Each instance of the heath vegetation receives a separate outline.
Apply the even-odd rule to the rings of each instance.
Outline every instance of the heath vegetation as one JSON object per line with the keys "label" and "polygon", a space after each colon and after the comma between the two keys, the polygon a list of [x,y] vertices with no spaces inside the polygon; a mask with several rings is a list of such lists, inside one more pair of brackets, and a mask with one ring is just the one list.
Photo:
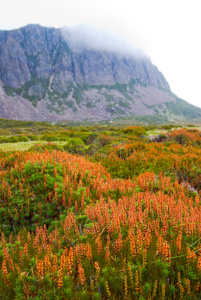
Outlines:
{"label": "heath vegetation", "polygon": [[[180,128],[169,125],[157,126],[133,126],[121,127],[96,125],[92,126],[71,127],[66,125],[52,125],[45,123],[18,122],[12,121],[9,126],[5,120],[1,120],[0,139],[1,147],[0,160],[0,299],[142,299],[200,299],[201,287],[201,144],[201,132],[192,125]],[[22,150],[9,151],[8,144],[29,145]]]}

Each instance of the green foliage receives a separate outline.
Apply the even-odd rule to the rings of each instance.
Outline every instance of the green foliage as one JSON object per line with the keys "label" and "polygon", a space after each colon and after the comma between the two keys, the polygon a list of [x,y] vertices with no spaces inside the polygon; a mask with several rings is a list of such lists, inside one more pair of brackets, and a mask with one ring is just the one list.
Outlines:
{"label": "green foliage", "polygon": [[87,139],[86,144],[88,145],[95,141],[95,140],[98,136],[98,133],[97,132],[93,132],[89,134]]}
{"label": "green foliage", "polygon": [[188,140],[188,138],[183,134],[180,134],[176,135],[173,139],[174,141],[182,145],[186,143]]}
{"label": "green foliage", "polygon": [[20,142],[28,142],[29,140],[28,136],[26,136],[20,135],[22,136],[18,136],[19,143]]}
{"label": "green foliage", "polygon": [[39,140],[39,136],[35,135],[28,135],[28,137],[31,141],[35,141]]}
{"label": "green foliage", "polygon": [[86,107],[89,108],[93,108],[94,106],[94,104],[93,103],[88,101],[86,104]]}
{"label": "green foliage", "polygon": [[79,130],[75,131],[73,131],[69,132],[68,136],[72,138],[76,138],[80,139],[85,143],[87,143],[87,141],[89,137],[91,134],[91,132],[86,130],[85,131]]}
{"label": "green foliage", "polygon": [[40,140],[49,141],[47,142],[61,141],[65,141],[69,139],[66,135],[52,134],[45,134],[41,136],[40,139]]}
{"label": "green foliage", "polygon": [[74,87],[73,94],[73,96],[72,96],[76,101],[76,102],[79,107],[83,99],[83,89],[80,85],[76,85],[78,86]]}
{"label": "green foliage", "polygon": [[66,143],[68,144],[64,145],[64,149],[70,153],[74,154],[78,154],[83,155],[85,154],[85,148],[83,140],[79,138],[72,138]]}
{"label": "green foliage", "polygon": [[[45,225],[49,226],[54,218],[64,211],[64,207],[61,205],[62,189],[62,171],[59,165],[56,166],[57,174],[56,179],[55,176],[54,165],[50,163],[46,165],[46,172],[43,174],[40,173],[43,164],[38,164],[34,165],[27,163],[21,173],[14,169],[9,175],[8,180],[12,195],[9,199],[9,202],[6,202],[6,206],[0,209],[0,221],[2,230],[5,226],[4,232],[9,233],[12,231],[17,232],[22,226],[34,231],[37,226]],[[49,195],[54,189],[55,180],[57,181],[58,190],[57,191],[58,201],[54,197],[51,205],[45,203],[47,198],[48,200]],[[0,197],[5,198],[5,194],[3,190],[0,193]],[[44,189],[44,181],[47,187],[48,188]],[[24,184],[24,180],[26,180],[26,184]],[[57,207],[59,203],[61,207]],[[18,184],[14,184],[15,181]]]}
{"label": "green foliage", "polygon": [[121,99],[119,101],[119,105],[124,108],[131,109],[131,107],[128,102],[125,101]]}
{"label": "green foliage", "polygon": [[4,137],[0,137],[0,143],[11,143],[24,142],[28,142],[29,140],[28,136],[20,135],[18,136]]}
{"label": "green foliage", "polygon": [[33,151],[42,152],[48,151],[51,152],[53,150],[58,150],[63,151],[64,149],[64,147],[60,145],[58,145],[54,143],[49,142],[49,143],[44,144],[40,145],[42,144],[37,144],[37,143],[31,147],[30,146],[29,151]]}
{"label": "green foliage", "polygon": [[126,134],[134,135],[139,137],[140,136],[147,135],[146,128],[138,126],[131,126],[124,128],[122,131]]}
{"label": "green foliage", "polygon": [[4,137],[6,138],[1,137],[0,139],[0,143],[15,143],[19,142],[19,140],[17,136],[14,136],[10,137]]}
{"label": "green foliage", "polygon": [[166,106],[167,108],[172,114],[177,115],[182,115],[188,119],[193,118],[200,118],[201,116],[201,109],[192,105],[181,99],[177,98],[175,102],[166,103]]}
{"label": "green foliage", "polygon": [[[142,127],[130,126],[125,128],[112,126],[75,127],[69,128],[65,125],[52,126],[39,124],[34,127],[23,123],[22,130],[9,127],[8,130],[15,130],[17,139],[69,139],[63,148],[55,143],[47,143],[41,146],[36,144],[31,150],[22,152],[0,152],[0,290],[2,299],[154,299],[196,299],[200,297],[200,226],[199,217],[201,208],[199,195],[201,188],[201,151],[199,143],[201,136],[197,128],[172,130],[173,126],[156,126]],[[147,136],[148,130],[157,131],[153,142]],[[66,151],[76,154],[71,156]],[[82,153],[85,157],[77,156]]]}
{"label": "green foliage", "polygon": [[[5,92],[6,90],[7,95],[12,96],[15,94],[17,94],[30,101],[31,101],[34,106],[38,105],[37,104],[37,101],[41,100],[42,97],[43,99],[45,95],[45,91],[46,91],[48,87],[49,81],[48,79],[43,79],[43,80],[36,77],[36,75],[32,74],[31,75],[31,80],[23,85],[23,86],[17,89],[12,88],[8,86],[4,86]],[[30,94],[30,88],[32,88],[36,86],[37,87],[36,91],[38,91],[40,87],[41,92],[38,95],[38,92],[35,92],[35,94]]]}
{"label": "green foliage", "polygon": [[100,138],[98,138],[101,145],[102,146],[104,146],[110,144],[114,139],[114,138],[108,135],[104,134],[103,134],[98,137]]}

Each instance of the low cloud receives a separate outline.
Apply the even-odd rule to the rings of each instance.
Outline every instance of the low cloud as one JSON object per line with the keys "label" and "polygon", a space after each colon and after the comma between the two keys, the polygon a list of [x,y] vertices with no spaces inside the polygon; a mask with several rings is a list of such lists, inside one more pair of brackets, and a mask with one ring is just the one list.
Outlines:
{"label": "low cloud", "polygon": [[100,51],[106,51],[115,53],[121,55],[126,56],[130,56],[136,58],[148,57],[141,50],[136,48],[130,44],[127,40],[112,33],[106,30],[96,28],[83,24],[85,25],[80,25],[73,27],[65,27],[61,28],[62,35],[69,46],[75,51],[79,52],[84,49]]}

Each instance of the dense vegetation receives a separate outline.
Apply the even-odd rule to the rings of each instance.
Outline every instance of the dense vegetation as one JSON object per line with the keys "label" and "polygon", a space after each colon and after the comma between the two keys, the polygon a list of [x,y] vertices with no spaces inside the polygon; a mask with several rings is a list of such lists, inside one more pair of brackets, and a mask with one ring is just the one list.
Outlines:
{"label": "dense vegetation", "polygon": [[[74,127],[52,125],[45,123],[13,122],[6,124],[6,120],[1,120],[0,142],[3,147],[0,156],[0,299],[7,299],[165,299],[200,299],[201,287],[201,201],[201,132],[192,126],[185,128],[175,128],[169,125],[161,127],[139,127],[135,126],[119,127],[110,126]],[[31,145],[27,151],[7,151],[10,143]]]}

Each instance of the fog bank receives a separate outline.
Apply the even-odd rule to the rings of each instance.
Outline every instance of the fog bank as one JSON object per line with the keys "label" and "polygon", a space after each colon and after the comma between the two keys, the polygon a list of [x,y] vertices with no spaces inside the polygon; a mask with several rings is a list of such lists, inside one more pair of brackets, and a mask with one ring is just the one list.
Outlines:
{"label": "fog bank", "polygon": [[92,27],[88,25],[82,24],[84,25],[80,25],[73,27],[64,27],[60,28],[60,29],[65,40],[70,47],[74,51],[80,52],[84,49],[91,50],[112,52],[124,56],[128,56],[136,58],[149,58],[141,50],[136,48],[123,38],[112,33],[106,30],[101,29]]}

